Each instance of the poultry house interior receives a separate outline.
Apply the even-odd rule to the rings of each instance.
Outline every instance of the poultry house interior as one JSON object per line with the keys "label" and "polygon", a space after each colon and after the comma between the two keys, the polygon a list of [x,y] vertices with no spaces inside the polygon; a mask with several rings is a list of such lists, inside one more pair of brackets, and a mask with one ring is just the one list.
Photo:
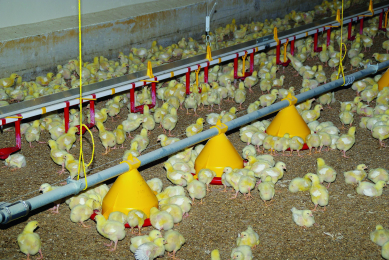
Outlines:
{"label": "poultry house interior", "polygon": [[[28,215],[0,226],[0,259],[40,257],[48,259],[245,259],[389,259],[389,226],[387,222],[389,165],[386,149],[389,136],[389,89],[386,68],[354,81],[347,76],[389,60],[389,32],[386,28],[389,1],[339,0],[312,1],[304,7],[304,1],[181,1],[119,1],[111,6],[81,1],[84,42],[82,51],[78,49],[77,1],[45,19],[32,15],[26,23],[11,20],[0,27],[0,31],[20,33],[23,28],[38,28],[24,34],[21,39],[4,34],[0,39],[5,62],[0,67],[0,86],[1,148],[14,146],[17,126],[6,120],[19,120],[3,114],[31,104],[36,105],[53,95],[65,95],[82,87],[112,86],[121,80],[140,79],[151,65],[153,73],[164,66],[178,67],[179,62],[202,60],[206,57],[208,45],[213,54],[236,48],[257,39],[270,39],[277,42],[277,36],[294,30],[304,35],[292,42],[281,41],[279,49],[271,47],[237,59],[230,58],[209,67],[170,77],[136,89],[133,98],[130,89],[83,102],[82,111],[78,105],[47,112],[42,107],[40,115],[29,117],[23,109],[20,120],[21,147],[7,158],[1,158],[0,221],[12,203],[52,192],[66,184],[68,178],[75,180],[87,178],[133,157],[138,157],[196,135],[222,123],[226,123],[300,94],[317,89],[340,78],[345,78],[345,84],[333,90],[289,107],[288,124],[299,124],[297,133],[287,126],[274,130],[275,123],[281,123],[277,111],[225,134],[243,165],[238,167],[232,161],[221,170],[196,167],[196,160],[206,146],[207,140],[138,168],[140,176],[130,172],[89,187],[84,191],[31,211]],[[130,179],[123,193],[133,194],[139,189],[138,195],[120,200],[139,205],[127,210],[101,214],[120,179]],[[355,14],[356,19],[342,26],[324,27],[319,33],[309,34],[299,29],[320,25],[329,18],[340,23],[343,15]],[[80,137],[77,133],[80,119],[92,128]],[[211,10],[210,34],[205,34],[205,12]],[[224,152],[216,149],[207,155],[214,159]],[[84,155],[85,168],[79,166],[80,152]],[[142,107],[142,113],[134,111],[134,107]],[[46,30],[44,35],[32,35]],[[78,51],[83,55],[80,64]],[[375,6],[383,6],[374,12]]]}

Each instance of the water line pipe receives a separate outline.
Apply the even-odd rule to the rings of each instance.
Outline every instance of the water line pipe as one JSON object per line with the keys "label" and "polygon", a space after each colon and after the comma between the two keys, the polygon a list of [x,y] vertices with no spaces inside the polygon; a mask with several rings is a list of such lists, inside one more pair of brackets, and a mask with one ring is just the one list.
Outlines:
{"label": "water line pipe", "polygon": [[[68,179],[68,184],[52,191],[29,199],[25,201],[18,201],[12,204],[6,203],[0,203],[0,224],[5,224],[11,221],[28,215],[30,211],[62,199],[72,195],[76,195],[85,188],[85,178],[77,181]],[[215,127],[193,136],[179,141],[170,145],[153,151],[137,158],[141,161],[141,167],[150,163],[175,153],[217,135],[219,132]],[[289,101],[284,100],[238,118],[226,123],[228,127],[228,132],[232,130],[289,106]],[[129,170],[128,164],[124,163],[112,167],[92,175],[88,176],[88,185],[92,186],[117,176]],[[343,78],[339,78],[338,80],[328,83],[306,92],[300,94],[296,96],[298,103],[325,93],[343,85]],[[389,60],[370,67],[366,69],[356,72],[345,77],[346,85],[350,85],[354,81],[376,72],[389,66]]]}

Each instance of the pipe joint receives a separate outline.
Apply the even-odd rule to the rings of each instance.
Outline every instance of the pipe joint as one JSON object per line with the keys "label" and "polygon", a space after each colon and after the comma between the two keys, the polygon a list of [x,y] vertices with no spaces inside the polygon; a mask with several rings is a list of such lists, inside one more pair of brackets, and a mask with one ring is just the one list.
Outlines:
{"label": "pipe joint", "polygon": [[75,188],[74,196],[75,195],[76,195],[83,189],[82,186],[82,182],[74,180],[69,177],[67,178],[67,182],[68,186],[70,184],[74,186]]}
{"label": "pipe joint", "polygon": [[218,120],[215,126],[210,127],[212,128],[216,128],[217,129],[219,133],[217,134],[219,135],[223,133],[227,132],[228,128],[229,127],[225,124],[220,122],[222,121]]}
{"label": "pipe joint", "polygon": [[290,93],[288,93],[287,97],[283,99],[282,100],[282,101],[287,100],[289,102],[289,106],[295,105],[297,102],[297,98]]}
{"label": "pipe joint", "polygon": [[130,154],[127,158],[127,160],[121,162],[120,164],[125,163],[127,163],[129,167],[129,171],[133,170],[134,169],[138,169],[140,167],[141,163],[141,161],[137,158],[132,156],[134,155]]}

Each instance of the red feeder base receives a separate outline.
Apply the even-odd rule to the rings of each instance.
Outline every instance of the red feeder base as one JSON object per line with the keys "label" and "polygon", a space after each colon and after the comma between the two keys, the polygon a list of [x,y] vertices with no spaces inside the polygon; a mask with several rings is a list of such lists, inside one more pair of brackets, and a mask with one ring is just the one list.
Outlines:
{"label": "red feeder base", "polygon": [[[86,124],[86,126],[90,129],[94,127],[96,125],[94,124]],[[80,125],[75,126],[79,129],[78,130],[77,134],[79,135],[80,133]],[[82,133],[83,135],[86,131],[86,128],[84,127],[82,127]]]}
{"label": "red feeder base", "polygon": [[[221,177],[214,177],[210,184],[215,185],[223,185],[221,181]],[[190,173],[194,176],[197,174],[194,173]]]}
{"label": "red feeder base", "polygon": [[[152,226],[151,225],[151,223],[149,218],[145,220],[143,226],[144,227]],[[95,218],[95,217],[99,211],[98,210],[94,210],[94,212],[90,217],[91,220],[94,220]],[[125,228],[130,228],[129,224],[127,222],[125,225]]]}
{"label": "red feeder base", "polygon": [[18,147],[7,147],[9,148],[4,148],[0,149],[0,159],[4,160],[8,158],[10,154],[14,153],[20,150],[20,148]]}
{"label": "red feeder base", "polygon": [[238,79],[243,80],[247,77],[251,76],[252,74],[252,72],[245,72],[245,75],[241,77],[238,76],[234,79]]}

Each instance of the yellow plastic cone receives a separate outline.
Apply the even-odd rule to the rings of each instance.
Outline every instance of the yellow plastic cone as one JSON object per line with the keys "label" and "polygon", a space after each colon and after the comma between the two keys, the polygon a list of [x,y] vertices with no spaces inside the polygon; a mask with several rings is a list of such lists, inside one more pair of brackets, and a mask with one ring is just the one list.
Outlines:
{"label": "yellow plastic cone", "polygon": [[290,105],[278,112],[278,113],[266,130],[267,134],[280,137],[283,137],[285,133],[287,133],[291,136],[289,137],[298,136],[305,140],[306,136],[310,134],[311,131],[299,113],[294,105],[298,100],[289,93],[285,100],[288,100],[290,103]]}
{"label": "yellow plastic cone", "polygon": [[128,160],[123,162],[130,164],[130,170],[127,172],[119,176],[104,198],[102,205],[102,213],[107,220],[109,215],[113,211],[119,211],[126,214],[131,210],[135,209],[143,211],[149,219],[150,214],[150,210],[153,206],[158,208],[158,201],[154,193],[147,184],[137,169],[141,162],[136,158],[129,156]]}
{"label": "yellow plastic cone", "polygon": [[224,133],[227,131],[227,127],[225,124],[221,124],[219,120],[216,126],[219,130],[219,135],[209,139],[205,146],[198,156],[195,162],[196,178],[199,171],[205,168],[213,170],[216,174],[217,177],[221,177],[223,173],[224,167],[239,168],[243,168],[243,159],[232,144]]}
{"label": "yellow plastic cone", "polygon": [[382,76],[379,80],[378,83],[379,88],[377,89],[380,91],[385,87],[389,86],[389,70],[387,70]]}

